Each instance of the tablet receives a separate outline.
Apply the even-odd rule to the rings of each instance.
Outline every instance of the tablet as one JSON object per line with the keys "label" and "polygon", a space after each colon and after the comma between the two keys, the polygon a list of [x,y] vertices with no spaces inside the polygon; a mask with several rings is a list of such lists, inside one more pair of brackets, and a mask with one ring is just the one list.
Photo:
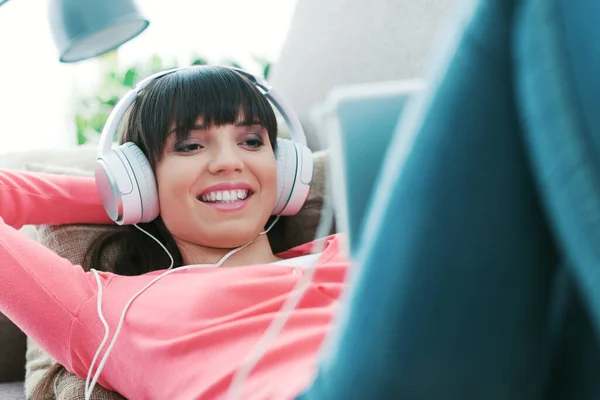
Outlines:
{"label": "tablet", "polygon": [[327,138],[327,146],[330,152],[329,178],[330,192],[333,198],[337,231],[346,233],[348,237],[345,249],[350,256],[354,256],[357,248],[357,241],[360,237],[364,218],[370,204],[373,191],[377,181],[382,163],[405,105],[412,96],[424,88],[424,82],[420,80],[397,81],[350,85],[336,88],[331,91],[322,105],[314,111],[311,117],[319,133]]}

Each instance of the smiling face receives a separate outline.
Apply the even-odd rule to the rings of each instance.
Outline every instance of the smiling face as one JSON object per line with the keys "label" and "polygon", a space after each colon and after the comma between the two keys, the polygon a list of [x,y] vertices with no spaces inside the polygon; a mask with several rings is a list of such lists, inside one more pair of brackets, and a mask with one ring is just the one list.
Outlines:
{"label": "smiling face", "polygon": [[253,239],[262,231],[275,206],[277,175],[275,157],[266,128],[257,124],[238,123],[219,126],[205,126],[200,117],[195,127],[189,131],[189,136],[179,140],[174,132],[168,137],[162,158],[157,165],[156,172],[162,218],[167,228],[179,243],[190,243],[213,248],[231,248],[241,246]]}
{"label": "smiling face", "polygon": [[277,176],[275,155],[277,126],[274,112],[264,95],[245,78],[227,68],[202,66],[172,73],[151,82],[141,93],[131,109],[126,129],[120,142],[135,142],[148,158],[156,176],[158,188],[161,220],[180,248],[191,245],[223,249],[241,246],[256,238],[263,230],[274,208],[277,186]]}

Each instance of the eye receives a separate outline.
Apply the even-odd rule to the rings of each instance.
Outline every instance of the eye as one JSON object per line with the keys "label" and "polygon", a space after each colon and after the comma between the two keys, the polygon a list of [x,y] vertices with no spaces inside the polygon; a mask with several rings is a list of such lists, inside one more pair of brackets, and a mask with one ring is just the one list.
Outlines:
{"label": "eye", "polygon": [[203,146],[197,143],[191,143],[187,144],[182,144],[177,146],[176,149],[177,152],[181,152],[185,153],[194,152],[202,149],[204,147]]}
{"label": "eye", "polygon": [[263,140],[259,138],[255,137],[256,138],[250,138],[243,142],[242,144],[245,146],[255,149],[257,149],[263,146],[264,144]]}

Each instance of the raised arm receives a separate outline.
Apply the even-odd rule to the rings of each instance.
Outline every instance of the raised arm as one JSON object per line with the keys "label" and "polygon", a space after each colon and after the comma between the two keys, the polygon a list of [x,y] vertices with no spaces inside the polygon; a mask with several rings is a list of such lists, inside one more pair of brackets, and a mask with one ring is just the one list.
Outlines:
{"label": "raised arm", "polygon": [[112,223],[104,210],[93,178],[22,172],[7,170],[0,170],[0,216],[6,223],[14,228],[18,229],[25,225],[58,225],[79,223],[100,224],[108,224]]}
{"label": "raised arm", "polygon": [[92,277],[79,266],[72,265],[68,260],[60,257],[45,247],[5,224],[0,216],[0,313],[4,314],[54,358],[71,372],[72,368],[70,349],[70,335],[75,316],[80,307],[96,293],[97,289]]}

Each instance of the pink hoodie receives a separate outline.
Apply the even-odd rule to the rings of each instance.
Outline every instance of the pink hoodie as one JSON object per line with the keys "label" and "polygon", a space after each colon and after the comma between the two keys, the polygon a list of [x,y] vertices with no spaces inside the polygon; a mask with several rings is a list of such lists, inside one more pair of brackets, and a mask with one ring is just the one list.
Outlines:
{"label": "pink hoodie", "polygon": [[[225,399],[232,378],[241,361],[257,343],[302,274],[287,266],[266,264],[244,267],[184,270],[164,277],[135,300],[128,312],[120,335],[99,380],[101,385],[131,399]],[[85,379],[92,359],[104,335],[104,329],[97,314],[97,284],[93,275],[63,259],[15,230],[26,224],[110,223],[103,209],[93,179],[0,171],[0,310],[68,370]],[[340,237],[329,237],[311,285],[281,333],[252,372],[244,386],[243,399],[291,399],[309,384],[316,369],[317,356],[339,303],[348,264],[341,251]],[[103,288],[103,311],[113,336],[123,307],[134,294],[162,271],[157,271],[140,276],[128,277],[100,272]],[[286,259],[308,254],[312,244],[306,244],[279,255]]]}

